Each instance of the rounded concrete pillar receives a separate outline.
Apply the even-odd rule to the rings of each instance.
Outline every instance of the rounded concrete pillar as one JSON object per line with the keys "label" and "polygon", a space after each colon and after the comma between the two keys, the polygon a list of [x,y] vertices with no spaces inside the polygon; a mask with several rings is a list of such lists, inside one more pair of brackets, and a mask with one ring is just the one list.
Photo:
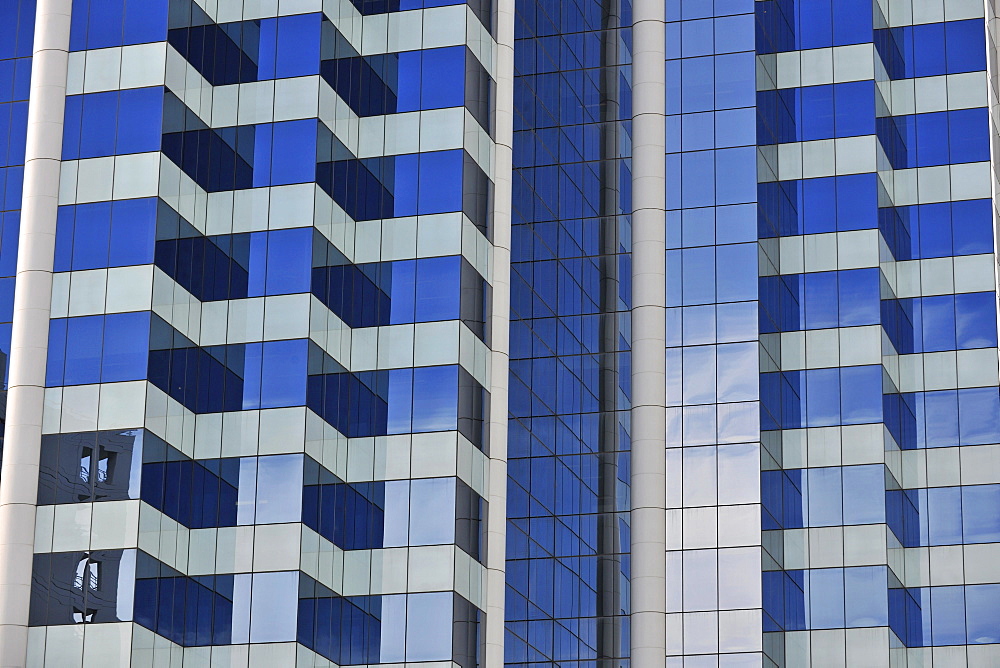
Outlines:
{"label": "rounded concrete pillar", "polygon": [[0,492],[0,667],[24,667],[26,660],[35,518],[53,266],[70,29],[71,0],[38,0],[34,35],[23,187],[9,371],[9,383]]}
{"label": "rounded concrete pillar", "polygon": [[645,668],[662,668],[666,662],[666,463],[665,456],[666,410],[665,338],[666,273],[665,264],[665,10],[663,0],[636,0],[633,4],[632,44],[632,86],[633,106],[632,129],[632,284],[633,302],[632,306],[631,529],[631,664]]}

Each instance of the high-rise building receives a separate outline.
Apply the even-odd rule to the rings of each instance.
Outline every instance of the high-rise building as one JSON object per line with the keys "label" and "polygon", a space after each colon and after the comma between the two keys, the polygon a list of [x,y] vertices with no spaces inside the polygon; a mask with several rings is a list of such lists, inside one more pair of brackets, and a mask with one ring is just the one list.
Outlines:
{"label": "high-rise building", "polygon": [[0,471],[0,666],[547,668],[951,667],[1000,665],[1000,386],[995,228],[1000,136],[997,4],[988,0],[0,0],[0,331],[3,455]]}

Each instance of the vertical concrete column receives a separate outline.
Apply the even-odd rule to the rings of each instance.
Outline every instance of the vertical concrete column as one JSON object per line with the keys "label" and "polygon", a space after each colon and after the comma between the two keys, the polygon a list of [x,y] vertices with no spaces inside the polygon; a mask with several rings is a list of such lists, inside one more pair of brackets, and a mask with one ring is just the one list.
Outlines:
{"label": "vertical concrete column", "polygon": [[631,502],[631,664],[643,668],[662,668],[666,662],[666,471],[665,448],[666,422],[665,325],[666,288],[665,283],[665,12],[663,0],[635,0],[633,7],[632,93],[633,97],[632,141],[632,282],[632,335]]}
{"label": "vertical concrete column", "polygon": [[487,668],[502,668],[504,663],[506,526],[508,389],[509,359],[512,176],[514,49],[515,0],[498,0],[496,7],[496,105],[494,118],[496,142],[494,169],[494,200],[491,273],[492,299],[489,329],[491,338],[489,443],[490,451],[486,564],[487,568],[485,650],[483,665]]}
{"label": "vertical concrete column", "polygon": [[8,398],[0,490],[0,667],[25,666],[26,660],[34,533],[54,251],[70,29],[71,0],[37,0],[27,131],[24,176],[11,345]]}

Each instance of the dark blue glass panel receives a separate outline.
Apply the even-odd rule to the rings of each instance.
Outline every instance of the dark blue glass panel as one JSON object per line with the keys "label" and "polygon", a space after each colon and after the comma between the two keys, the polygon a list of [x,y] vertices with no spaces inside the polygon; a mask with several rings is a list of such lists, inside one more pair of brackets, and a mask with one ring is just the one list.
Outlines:
{"label": "dark blue glass panel", "polygon": [[[833,36],[832,45],[837,46],[870,42],[872,38],[873,6],[865,0],[837,0],[832,3],[833,11]],[[812,3],[807,1],[799,4],[800,8]]]}
{"label": "dark blue glass panel", "polygon": [[261,378],[261,391],[260,408],[268,408],[306,405],[306,373],[308,341],[303,340],[264,342],[263,351]]}
{"label": "dark blue glass panel", "polygon": [[90,316],[89,317],[71,318],[67,320],[66,347],[66,359],[64,385],[92,384],[100,382],[104,332],[104,316]]}
{"label": "dark blue glass panel", "polygon": [[430,214],[463,211],[463,150],[424,153],[419,156],[419,188],[417,214]]}
{"label": "dark blue glass panel", "polygon": [[[310,285],[314,228],[298,228],[298,229],[274,231],[266,234],[266,267],[261,267],[266,273],[264,293],[270,295],[302,293],[310,291]],[[254,268],[252,264],[250,281],[254,281]]]}
{"label": "dark blue glass panel", "polygon": [[80,149],[77,155],[64,155],[64,159],[85,158],[113,155],[115,151],[115,144],[116,122],[118,115],[119,92],[106,92],[83,95],[80,137]]}
{"label": "dark blue glass panel", "polygon": [[64,384],[66,356],[67,326],[68,319],[50,319],[49,324],[49,333],[48,354],[46,366],[46,387],[56,387]]}
{"label": "dark blue glass panel", "polygon": [[415,316],[416,288],[416,276],[417,262],[413,260],[405,260],[391,263],[391,289],[390,296],[391,311],[389,324],[399,324],[413,321]]}
{"label": "dark blue glass panel", "polygon": [[311,182],[316,179],[317,129],[316,121],[310,120],[279,122],[269,126],[257,126],[257,148],[255,152],[254,185],[282,185]]}
{"label": "dark blue glass panel", "polygon": [[808,234],[833,232],[837,230],[837,223],[842,218],[838,213],[837,182],[835,177],[829,178],[807,179],[801,182],[802,204],[801,202],[802,232]]}
{"label": "dark blue glass panel", "polygon": [[458,319],[460,314],[461,280],[461,256],[451,256],[447,257],[422,259],[417,261],[415,315],[413,319],[416,322],[423,322]]}
{"label": "dark blue glass panel", "polygon": [[101,382],[112,382],[138,380],[146,377],[149,339],[149,314],[141,312],[133,313],[110,314],[105,317],[104,350],[102,362]]}
{"label": "dark blue glass panel", "polygon": [[834,121],[834,87],[830,85],[804,87],[800,89],[801,109],[798,113],[800,119],[798,140],[803,141],[831,138],[835,136]]}
{"label": "dark blue glass panel", "polygon": [[165,41],[167,34],[169,1],[163,0],[126,0],[123,26],[124,44],[138,44]]}
{"label": "dark blue glass panel", "polygon": [[[114,152],[119,155],[154,151],[159,150],[162,131],[162,122],[164,93],[161,87],[121,90],[117,121],[117,138]],[[87,107],[85,102],[85,113]]]}
{"label": "dark blue glass panel", "polygon": [[112,267],[153,263],[156,216],[158,200],[154,198],[122,200],[112,202],[110,241],[110,255],[108,265]]}
{"label": "dark blue glass panel", "polygon": [[163,0],[80,0],[73,5],[70,39],[70,50],[74,51],[161,41],[166,40],[167,30],[168,1]]}
{"label": "dark blue glass panel", "polygon": [[34,25],[35,5],[35,0],[20,0],[13,2],[8,2],[0,6],[0,59],[6,59],[18,57],[29,57],[32,53],[32,38]]}
{"label": "dark blue glass panel", "polygon": [[[430,49],[420,52],[422,56],[420,83],[420,109],[432,109],[464,106],[465,100],[466,46],[457,46],[440,49]],[[404,74],[401,70],[400,80]]]}
{"label": "dark blue glass panel", "polygon": [[840,315],[839,321],[841,327],[875,324],[879,321],[880,311],[879,273],[877,269],[860,269],[838,272]]}
{"label": "dark blue glass panel", "polygon": [[76,208],[72,206],[64,206],[58,208],[54,260],[54,272],[68,271],[72,270],[73,246],[73,238]]}
{"label": "dark blue glass panel", "polygon": [[108,266],[111,219],[111,202],[106,202],[92,204],[80,205],[76,207],[75,223],[73,237],[73,257],[72,266],[73,270],[83,270],[99,268]]}
{"label": "dark blue glass panel", "polygon": [[964,21],[949,21],[944,24],[946,49],[947,67],[948,73],[969,72],[986,69],[986,41],[983,37],[982,21],[973,19]]}
{"label": "dark blue glass panel", "polygon": [[278,18],[270,18],[259,21],[258,52],[256,60],[258,66],[257,75],[258,80],[266,80],[275,78],[277,63]]}
{"label": "dark blue glass panel", "polygon": [[[321,28],[323,16],[319,13],[290,16],[282,16],[277,19],[277,35],[274,74],[275,79],[319,74],[321,39]],[[270,55],[261,48],[260,59],[262,63],[270,60]]]}
{"label": "dark blue glass panel", "polygon": [[971,200],[952,203],[952,222],[954,245],[954,254],[959,255],[992,252],[992,207],[989,200]]}
{"label": "dark blue glass panel", "polygon": [[877,177],[873,174],[836,176],[837,210],[837,227],[838,231],[861,229],[874,229],[878,227],[877,209],[878,195],[878,184]]}
{"label": "dark blue glass panel", "polygon": [[889,74],[892,79],[934,76],[982,70],[986,68],[985,41],[983,35],[982,19],[943,22],[876,30],[874,39],[876,47]]}

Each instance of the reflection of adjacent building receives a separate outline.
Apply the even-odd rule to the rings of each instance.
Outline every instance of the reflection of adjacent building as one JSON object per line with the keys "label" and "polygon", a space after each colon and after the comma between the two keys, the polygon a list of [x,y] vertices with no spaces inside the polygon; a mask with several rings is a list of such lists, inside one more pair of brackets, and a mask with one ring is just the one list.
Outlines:
{"label": "reflection of adjacent building", "polygon": [[[376,551],[455,545],[463,562],[484,561],[486,502],[459,477],[346,483],[309,456],[301,454],[193,459],[146,430],[108,431],[45,435],[43,440],[38,503],[59,512],[73,504],[90,504],[94,515],[102,504],[139,502],[188,535],[252,527],[300,525],[317,542],[324,541],[349,560]],[[296,641],[343,666],[449,655],[463,668],[476,666],[483,615],[464,595],[440,592],[357,595],[318,573],[278,572],[187,575],[140,549],[118,549],[35,554],[30,613],[31,626],[57,626],[132,621],[179,645],[189,647],[246,643],[250,641]],[[280,622],[261,622],[274,610],[282,611]],[[407,639],[421,628],[422,643]]]}
{"label": "reflection of adjacent building", "polygon": [[[135,574],[135,550],[96,550],[87,552],[37,553],[34,559],[31,608],[30,612],[32,625],[51,625],[129,621],[132,616],[132,584]],[[39,476],[38,505],[122,501],[139,498],[138,478],[142,455],[142,430],[129,430],[47,435],[43,437]]]}
{"label": "reflection of adjacent building", "polygon": [[135,550],[98,550],[89,552],[37,553],[34,558],[30,618],[33,625],[55,625],[89,623],[102,623],[131,620],[132,601],[131,597],[132,583],[135,573]]}
{"label": "reflection of adjacent building", "polygon": [[125,500],[138,497],[138,468],[141,463],[142,439],[140,430],[112,431],[43,435],[39,479],[39,505]]}

